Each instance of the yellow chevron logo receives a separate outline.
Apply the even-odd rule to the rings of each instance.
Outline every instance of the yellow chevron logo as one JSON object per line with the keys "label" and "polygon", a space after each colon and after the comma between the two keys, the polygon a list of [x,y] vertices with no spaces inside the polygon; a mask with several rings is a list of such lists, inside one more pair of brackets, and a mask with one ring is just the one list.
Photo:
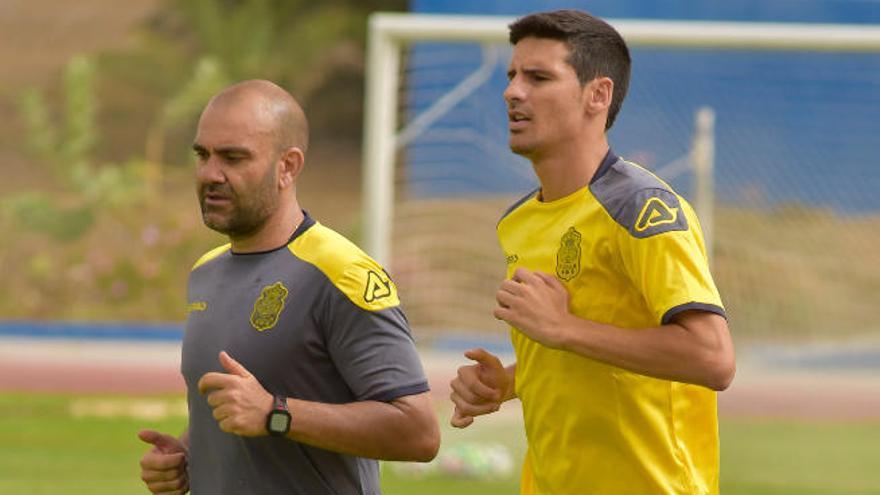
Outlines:
{"label": "yellow chevron logo", "polygon": [[662,225],[675,223],[678,218],[678,208],[672,208],[657,197],[652,197],[647,200],[640,213],[634,229],[639,232],[643,232],[650,228]]}

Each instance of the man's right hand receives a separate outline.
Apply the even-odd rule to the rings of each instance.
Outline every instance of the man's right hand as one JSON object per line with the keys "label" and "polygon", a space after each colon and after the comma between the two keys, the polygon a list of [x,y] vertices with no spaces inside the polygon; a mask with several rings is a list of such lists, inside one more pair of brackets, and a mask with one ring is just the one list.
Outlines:
{"label": "man's right hand", "polygon": [[464,428],[473,423],[475,416],[487,414],[497,411],[503,402],[514,397],[513,375],[512,370],[505,369],[498,357],[482,349],[473,349],[464,353],[465,357],[477,362],[476,364],[459,367],[456,378],[451,383],[452,392],[450,398],[455,405],[453,415],[450,421],[451,425],[458,428]]}
{"label": "man's right hand", "polygon": [[153,494],[174,495],[183,495],[189,491],[189,485],[187,471],[187,450],[185,445],[176,437],[150,430],[142,430],[137,434],[141,440],[154,446],[141,459],[140,463],[142,479]]}

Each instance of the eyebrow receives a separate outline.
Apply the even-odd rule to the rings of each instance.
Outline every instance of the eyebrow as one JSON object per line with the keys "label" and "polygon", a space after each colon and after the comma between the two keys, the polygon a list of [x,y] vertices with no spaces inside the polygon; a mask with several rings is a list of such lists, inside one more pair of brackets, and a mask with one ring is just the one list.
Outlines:
{"label": "eyebrow", "polygon": [[[519,71],[527,75],[533,76],[536,75],[548,76],[552,75],[552,71],[544,69],[538,68],[526,68]],[[507,73],[508,80],[509,78],[510,80],[517,71],[516,69],[509,69]]]}
{"label": "eyebrow", "polygon": [[[228,155],[231,154],[239,154],[248,155],[252,154],[251,150],[245,147],[228,146],[226,147],[220,147],[213,150],[218,154]],[[200,153],[204,152],[208,152],[208,149],[199,143],[195,143],[191,146],[193,150]]]}

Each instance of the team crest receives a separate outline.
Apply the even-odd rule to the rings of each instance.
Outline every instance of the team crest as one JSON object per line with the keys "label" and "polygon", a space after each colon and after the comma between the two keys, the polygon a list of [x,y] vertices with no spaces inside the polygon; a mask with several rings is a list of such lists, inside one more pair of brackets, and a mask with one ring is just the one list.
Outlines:
{"label": "team crest", "polygon": [[288,289],[279,281],[262,289],[260,296],[255,302],[250,320],[251,324],[256,330],[261,332],[273,328],[277,323],[280,314],[284,308],[285,301],[288,295]]}
{"label": "team crest", "polygon": [[574,227],[570,227],[562,237],[560,247],[557,254],[557,260],[556,271],[558,278],[564,281],[570,281],[580,272],[581,244],[582,236]]}
{"label": "team crest", "polygon": [[678,208],[672,208],[665,203],[659,198],[655,197],[651,197],[644,205],[639,215],[634,229],[639,232],[643,232],[651,228],[663,225],[674,224],[678,219]]}
{"label": "team crest", "polygon": [[377,300],[391,296],[392,292],[391,280],[386,276],[384,277],[375,271],[371,270],[368,273],[364,296],[364,302],[371,303]]}

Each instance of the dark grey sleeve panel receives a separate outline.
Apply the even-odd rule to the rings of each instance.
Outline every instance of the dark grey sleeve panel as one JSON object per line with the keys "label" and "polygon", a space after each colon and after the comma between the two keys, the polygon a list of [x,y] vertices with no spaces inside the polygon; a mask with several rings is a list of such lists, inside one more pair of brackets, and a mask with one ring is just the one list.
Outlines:
{"label": "dark grey sleeve panel", "polygon": [[590,190],[611,217],[634,237],[645,238],[671,231],[688,231],[688,222],[678,196],[653,174],[635,165],[619,159],[606,173],[590,186]]}
{"label": "dark grey sleeve panel", "polygon": [[389,402],[401,397],[423,393],[430,390],[427,381],[419,383],[409,386],[401,387],[389,390],[378,395],[365,398],[365,400],[371,400],[385,402]]}
{"label": "dark grey sleeve panel", "polygon": [[680,201],[676,195],[664,189],[645,189],[637,192],[626,202],[619,214],[622,219],[617,222],[627,227],[631,235],[638,238],[645,238],[670,231],[688,231],[687,219],[681,207]]}
{"label": "dark grey sleeve panel", "polygon": [[727,320],[727,316],[725,310],[719,306],[712,304],[701,303],[695,302],[691,302],[674,307],[669,309],[662,317],[661,324],[668,324],[673,320],[675,316],[683,312],[693,310],[708,312],[718,314]]}
{"label": "dark grey sleeve panel", "polygon": [[534,189],[519,199],[515,202],[502,214],[497,223],[499,223],[507,216],[521,205],[536,195],[540,191],[540,187],[535,189]]}
{"label": "dark grey sleeve panel", "polygon": [[351,302],[342,292],[333,287],[322,317],[326,323],[324,327],[327,349],[337,369],[357,399],[389,401],[400,397],[428,391],[428,384],[405,317],[399,306],[373,311],[364,310]]}

